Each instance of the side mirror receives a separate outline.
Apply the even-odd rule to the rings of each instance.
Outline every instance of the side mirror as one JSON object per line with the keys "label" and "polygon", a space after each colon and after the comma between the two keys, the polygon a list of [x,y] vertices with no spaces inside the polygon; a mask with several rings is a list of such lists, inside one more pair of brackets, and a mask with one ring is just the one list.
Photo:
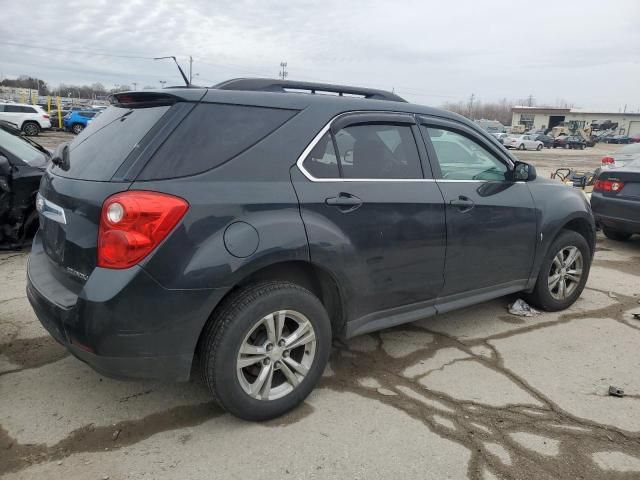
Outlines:
{"label": "side mirror", "polygon": [[530,164],[524,162],[516,161],[515,166],[513,172],[513,181],[530,181],[534,180],[537,176],[536,170],[534,166]]}
{"label": "side mirror", "polygon": [[6,157],[2,155],[0,155],[0,175],[9,176],[12,168],[11,165]]}

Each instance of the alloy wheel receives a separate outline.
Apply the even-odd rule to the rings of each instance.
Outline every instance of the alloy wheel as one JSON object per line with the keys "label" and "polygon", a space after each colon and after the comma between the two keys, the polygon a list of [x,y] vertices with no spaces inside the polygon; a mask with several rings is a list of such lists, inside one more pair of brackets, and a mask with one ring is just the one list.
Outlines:
{"label": "alloy wheel", "polygon": [[583,267],[583,258],[582,254],[578,248],[574,246],[566,246],[559,251],[554,258],[551,264],[548,279],[548,285],[549,291],[552,297],[557,300],[563,300],[572,295],[579,285],[582,277]]}
{"label": "alloy wheel", "polygon": [[31,123],[29,123],[24,126],[24,133],[28,136],[34,136],[38,134],[38,127]]}
{"label": "alloy wheel", "polygon": [[267,315],[258,320],[246,336],[239,349],[236,366],[238,380],[244,391],[253,398],[261,400],[273,400],[284,397],[293,391],[304,379],[312,366],[316,351],[316,337],[312,323],[301,313],[291,310],[281,310]]}

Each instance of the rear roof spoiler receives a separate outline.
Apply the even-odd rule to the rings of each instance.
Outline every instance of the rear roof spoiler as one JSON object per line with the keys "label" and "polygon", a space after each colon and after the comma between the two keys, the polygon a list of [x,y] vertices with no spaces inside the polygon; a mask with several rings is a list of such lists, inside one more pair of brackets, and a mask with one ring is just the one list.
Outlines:
{"label": "rear roof spoiler", "polygon": [[278,92],[285,93],[292,92],[304,92],[313,94],[318,93],[332,93],[341,96],[347,95],[352,96],[357,96],[369,99],[383,100],[401,102],[407,102],[402,98],[394,93],[382,90],[321,83],[306,82],[291,80],[282,80],[263,78],[238,78],[222,82],[212,87],[217,89],[228,90],[255,91]]}

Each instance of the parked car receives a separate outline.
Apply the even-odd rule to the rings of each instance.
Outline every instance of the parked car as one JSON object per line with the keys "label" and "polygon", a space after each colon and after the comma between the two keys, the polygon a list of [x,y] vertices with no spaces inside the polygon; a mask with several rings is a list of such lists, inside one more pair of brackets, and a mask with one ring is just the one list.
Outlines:
{"label": "parked car", "polygon": [[630,137],[626,135],[612,135],[614,136],[605,137],[605,143],[622,144],[626,144],[633,143]]}
{"label": "parked car", "polygon": [[553,148],[561,148],[578,149],[582,150],[587,147],[587,142],[583,138],[579,136],[570,136],[563,135],[555,138],[553,144]]}
{"label": "parked car", "polygon": [[50,152],[20,133],[22,132],[9,122],[0,121],[0,248],[15,248],[23,245],[33,236],[38,226],[38,218],[35,206],[35,199],[46,164],[50,157]]}
{"label": "parked car", "polygon": [[635,160],[640,160],[640,144],[631,144],[620,148],[614,153],[606,156],[601,159],[601,163],[603,168],[621,167],[626,165],[626,164]]}
{"label": "parked car", "polygon": [[63,121],[64,129],[73,133],[77,135],[82,132],[98,113],[97,111],[89,110],[81,110],[77,111],[73,111],[69,113],[65,116]]}
{"label": "parked car", "polygon": [[640,158],[626,163],[624,167],[617,167],[601,171],[595,183],[591,198],[591,205],[596,221],[602,228],[604,235],[611,239],[621,241],[628,240],[635,233],[640,233]]}
{"label": "parked car", "polygon": [[518,136],[510,136],[504,139],[504,146],[507,148],[512,148],[520,150],[541,150],[543,147],[543,142],[534,139],[528,135],[522,135]]}
{"label": "parked car", "polygon": [[508,134],[504,133],[496,132],[490,134],[495,137],[501,144],[504,144],[504,139],[508,137]]}
{"label": "parked car", "polygon": [[51,128],[51,124],[49,119],[49,115],[40,107],[36,105],[21,104],[15,103],[0,103],[0,120],[8,121],[18,126],[19,129],[29,136],[36,136],[43,130]]}
{"label": "parked car", "polygon": [[638,135],[631,136],[630,139],[631,143],[640,143],[640,134],[636,134]]}
{"label": "parked car", "polygon": [[532,139],[538,141],[542,142],[542,143],[546,148],[550,148],[552,147],[554,142],[554,138],[548,135],[542,134],[537,134],[533,136],[532,135]]}
{"label": "parked car", "polygon": [[[261,420],[281,415],[301,403],[321,377],[330,354],[332,337],[347,338],[518,292],[533,306],[550,311],[564,310],[580,296],[586,282],[595,245],[595,223],[583,193],[536,175],[535,167],[517,160],[476,124],[456,114],[408,103],[389,91],[266,79],[237,79],[210,89],[194,88],[119,93],[88,130],[57,150],[39,188],[40,228],[33,243],[27,270],[27,295],[41,323],[68,350],[103,374],[124,377],[185,380],[198,369],[221,407],[244,419]],[[315,90],[350,95],[314,95]]]}

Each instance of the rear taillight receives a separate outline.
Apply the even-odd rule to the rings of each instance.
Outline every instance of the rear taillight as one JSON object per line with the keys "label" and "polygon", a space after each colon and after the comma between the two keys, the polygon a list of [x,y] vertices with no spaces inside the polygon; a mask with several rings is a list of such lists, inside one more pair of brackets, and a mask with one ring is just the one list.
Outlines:
{"label": "rear taillight", "polygon": [[44,119],[48,119],[51,117],[47,114],[44,114],[43,117]]}
{"label": "rear taillight", "polygon": [[184,199],[167,194],[145,191],[128,191],[114,195],[106,199],[102,207],[98,238],[97,265],[104,268],[119,269],[128,268],[136,264],[145,257],[162,242],[182,218],[188,209],[189,205]]}
{"label": "rear taillight", "polygon": [[603,180],[598,180],[595,182],[593,190],[601,192],[617,193],[622,190],[624,186],[624,182],[619,181],[617,180],[605,179]]}
{"label": "rear taillight", "polygon": [[602,166],[603,165],[610,165],[615,163],[614,157],[606,156],[601,159]]}

